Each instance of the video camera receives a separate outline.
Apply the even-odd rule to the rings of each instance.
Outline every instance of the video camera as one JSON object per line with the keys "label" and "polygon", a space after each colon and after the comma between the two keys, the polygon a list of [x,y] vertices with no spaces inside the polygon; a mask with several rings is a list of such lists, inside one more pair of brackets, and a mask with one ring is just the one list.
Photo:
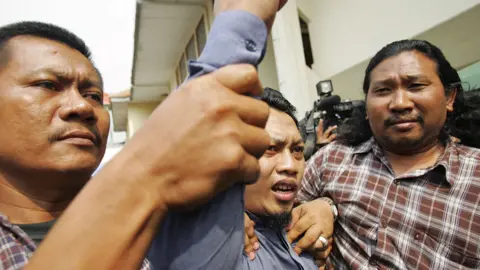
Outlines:
{"label": "video camera", "polygon": [[353,112],[356,107],[364,106],[364,101],[352,101],[346,100],[342,102],[340,97],[337,95],[332,95],[333,91],[333,87],[330,79],[325,81],[320,81],[316,86],[319,99],[314,102],[312,110],[307,112],[304,119],[299,124],[301,133],[305,143],[305,150],[304,154],[306,161],[315,152],[316,136],[316,131],[320,121],[323,120],[323,130],[325,131],[328,127],[337,125],[337,126],[341,125],[343,121],[351,117]]}

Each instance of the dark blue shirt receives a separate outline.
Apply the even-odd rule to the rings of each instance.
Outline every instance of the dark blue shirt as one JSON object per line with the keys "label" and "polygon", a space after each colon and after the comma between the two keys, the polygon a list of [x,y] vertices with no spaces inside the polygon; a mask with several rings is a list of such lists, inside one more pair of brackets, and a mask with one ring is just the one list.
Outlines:
{"label": "dark blue shirt", "polygon": [[[278,234],[272,231],[259,229],[257,233],[262,246],[253,262],[243,253],[244,233],[244,185],[236,185],[218,195],[211,201],[199,209],[186,213],[169,212],[160,230],[154,240],[148,255],[154,269],[176,269],[180,270],[199,269],[211,270],[252,269],[316,269],[312,259],[297,256],[287,244],[284,232]],[[215,19],[204,50],[198,60],[189,62],[190,78],[197,77],[212,72],[221,67],[229,64],[244,63],[258,66],[265,53],[267,37],[268,33],[264,22],[257,17],[249,13],[241,11],[229,11],[221,14]]]}

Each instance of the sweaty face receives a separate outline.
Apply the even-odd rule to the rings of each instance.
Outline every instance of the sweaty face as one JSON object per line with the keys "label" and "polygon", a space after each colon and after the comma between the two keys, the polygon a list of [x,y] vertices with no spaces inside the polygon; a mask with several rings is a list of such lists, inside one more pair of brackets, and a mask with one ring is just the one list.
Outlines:
{"label": "sweaty face", "polygon": [[447,95],[437,72],[437,64],[420,52],[414,51],[407,51],[386,59],[373,69],[370,75],[370,84],[366,98],[367,113],[372,131],[379,144],[391,152],[402,154],[421,150],[437,143],[438,136],[446,120],[447,111],[453,111],[453,104],[455,97],[455,90]]}
{"label": "sweaty face", "polygon": [[100,78],[90,61],[79,52],[61,43],[42,38],[27,36],[19,36],[10,40],[7,45],[7,62],[0,67],[0,138],[0,169],[5,170],[49,172],[76,173],[91,174],[101,161],[105,150],[109,126],[109,114],[103,107],[102,100],[103,92]]}
{"label": "sweaty face", "polygon": [[300,133],[293,120],[289,115],[272,108],[265,128],[271,138],[271,143],[269,148],[259,160],[260,166],[260,179],[254,184],[246,187],[245,196],[245,201],[246,209],[255,214],[262,215],[277,215],[291,211],[303,174],[305,166],[305,161],[303,155],[303,142]]}

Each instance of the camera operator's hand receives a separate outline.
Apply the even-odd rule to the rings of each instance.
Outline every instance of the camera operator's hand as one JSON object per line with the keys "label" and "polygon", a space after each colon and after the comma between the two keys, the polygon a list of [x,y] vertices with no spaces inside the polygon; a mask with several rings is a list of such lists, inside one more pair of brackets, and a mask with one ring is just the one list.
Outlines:
{"label": "camera operator's hand", "polygon": [[323,120],[320,120],[317,129],[317,139],[316,144],[319,145],[325,145],[332,142],[333,141],[337,138],[337,136],[334,132],[337,128],[337,126],[332,126],[328,127],[326,131],[323,130]]}
{"label": "camera operator's hand", "polygon": [[253,14],[257,16],[264,21],[268,29],[270,30],[273,24],[275,18],[276,12],[280,10],[284,6],[288,0],[216,0],[214,6],[214,11],[217,16],[219,13],[231,10],[241,10],[246,11]]}

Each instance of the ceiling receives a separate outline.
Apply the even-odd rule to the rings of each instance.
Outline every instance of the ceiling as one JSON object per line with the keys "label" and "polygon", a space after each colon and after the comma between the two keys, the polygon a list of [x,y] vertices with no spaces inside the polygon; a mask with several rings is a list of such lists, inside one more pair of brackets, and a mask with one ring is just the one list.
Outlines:
{"label": "ceiling", "polygon": [[128,117],[128,104],[132,102],[161,102],[170,92],[170,80],[173,76],[179,60],[204,11],[205,0],[174,0],[148,1],[138,1],[137,7],[135,33],[135,47],[132,74],[132,88],[126,96],[111,97],[111,106],[115,131],[127,131]]}
{"label": "ceiling", "polygon": [[170,91],[170,80],[173,76],[178,62],[185,48],[188,41],[195,29],[204,11],[204,6],[205,0],[170,0],[154,1],[141,1],[137,8],[137,15],[134,60],[132,76],[132,102],[148,102],[161,101]]}

